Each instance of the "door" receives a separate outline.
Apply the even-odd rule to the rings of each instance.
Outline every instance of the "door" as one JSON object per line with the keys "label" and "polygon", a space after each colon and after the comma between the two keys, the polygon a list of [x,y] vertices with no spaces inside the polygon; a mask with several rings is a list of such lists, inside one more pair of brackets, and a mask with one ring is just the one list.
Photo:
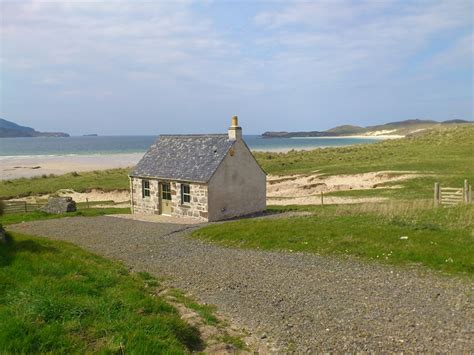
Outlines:
{"label": "door", "polygon": [[171,215],[171,192],[170,183],[166,182],[161,182],[160,185],[160,214],[167,215]]}

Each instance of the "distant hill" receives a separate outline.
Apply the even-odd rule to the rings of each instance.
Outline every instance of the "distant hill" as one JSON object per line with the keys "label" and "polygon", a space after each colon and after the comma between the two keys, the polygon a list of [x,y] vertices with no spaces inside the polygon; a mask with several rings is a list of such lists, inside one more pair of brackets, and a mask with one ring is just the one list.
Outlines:
{"label": "distant hill", "polygon": [[451,125],[465,125],[474,124],[474,121],[470,121],[458,119],[448,120],[440,122],[432,120],[410,119],[412,120],[397,121],[379,125],[363,127],[351,125],[344,125],[335,127],[325,131],[289,132],[282,131],[276,132],[266,132],[262,134],[263,137],[268,138],[318,137],[335,137],[342,136],[361,135],[369,137],[379,136],[383,135],[402,136],[413,134],[423,130]]}
{"label": "distant hill", "polygon": [[69,137],[69,134],[61,132],[40,132],[30,127],[22,126],[10,121],[0,118],[0,138],[13,137]]}
{"label": "distant hill", "polygon": [[358,126],[348,125],[341,125],[343,126],[338,126],[325,131],[326,133],[341,134],[350,134],[361,133],[366,131],[366,128]]}

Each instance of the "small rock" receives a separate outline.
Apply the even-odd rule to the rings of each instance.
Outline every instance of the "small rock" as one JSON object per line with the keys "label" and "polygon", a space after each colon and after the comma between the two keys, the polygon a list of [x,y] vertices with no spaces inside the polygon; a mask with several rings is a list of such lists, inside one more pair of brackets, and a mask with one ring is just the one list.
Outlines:
{"label": "small rock", "polygon": [[400,239],[403,240],[407,240],[408,238],[408,236],[401,236]]}

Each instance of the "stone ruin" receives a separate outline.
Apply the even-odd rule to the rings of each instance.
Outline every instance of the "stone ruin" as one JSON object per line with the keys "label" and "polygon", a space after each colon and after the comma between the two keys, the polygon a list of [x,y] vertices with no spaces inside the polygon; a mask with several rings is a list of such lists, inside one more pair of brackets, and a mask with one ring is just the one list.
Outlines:
{"label": "stone ruin", "polygon": [[48,213],[61,214],[61,213],[74,212],[76,211],[76,204],[74,200],[70,197],[50,197],[46,205],[41,208],[41,211]]}

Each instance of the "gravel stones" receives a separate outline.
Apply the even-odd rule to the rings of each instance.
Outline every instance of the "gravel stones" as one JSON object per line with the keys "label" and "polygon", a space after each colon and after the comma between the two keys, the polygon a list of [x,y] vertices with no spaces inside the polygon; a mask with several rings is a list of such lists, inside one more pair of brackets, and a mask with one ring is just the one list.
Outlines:
{"label": "gravel stones", "polygon": [[46,205],[41,208],[42,211],[47,213],[58,214],[70,212],[76,212],[76,204],[71,197],[50,197]]}
{"label": "gravel stones", "polygon": [[8,228],[24,233],[47,236],[54,239],[66,240],[108,257],[120,260],[137,271],[144,270],[165,278],[167,283],[191,293],[202,302],[216,305],[219,311],[236,325],[246,328],[251,334],[272,345],[275,352],[353,352],[357,351],[414,352],[441,352],[474,351],[472,320],[474,316],[472,303],[473,287],[471,279],[461,277],[447,276],[418,267],[397,267],[358,260],[354,258],[330,257],[301,253],[270,252],[225,248],[189,238],[189,233],[195,226],[143,222],[110,217],[84,218],[76,217],[25,223]]}

